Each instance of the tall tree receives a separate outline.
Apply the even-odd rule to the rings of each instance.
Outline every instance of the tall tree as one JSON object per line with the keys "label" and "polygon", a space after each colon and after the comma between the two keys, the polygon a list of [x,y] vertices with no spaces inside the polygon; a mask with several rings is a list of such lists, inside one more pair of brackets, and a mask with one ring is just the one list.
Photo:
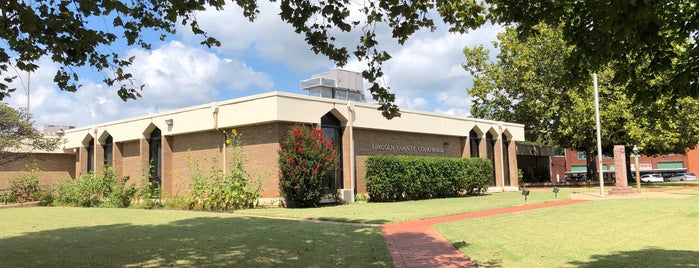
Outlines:
{"label": "tall tree", "polygon": [[655,0],[635,1],[589,1],[567,0],[554,1],[544,0],[525,1],[511,0],[495,0],[487,2],[492,4],[492,17],[503,23],[514,23],[521,38],[538,34],[535,25],[542,23],[561,26],[562,37],[573,49],[565,64],[570,71],[570,79],[582,81],[588,80],[589,72],[608,68],[614,71],[614,84],[628,83],[627,92],[634,101],[641,105],[647,105],[668,94],[680,97],[690,96],[699,97],[699,47],[696,42],[699,38],[699,5],[692,0],[659,1]]}
{"label": "tall tree", "polygon": [[57,138],[46,138],[32,126],[32,122],[29,115],[24,110],[17,110],[4,103],[0,103],[0,166],[12,162],[28,157],[32,151],[51,151],[56,149],[59,145],[61,140]]}
{"label": "tall tree", "polygon": [[[585,152],[587,156],[596,155],[596,128],[591,74],[587,81],[570,80],[570,69],[566,68],[566,63],[575,49],[563,40],[562,29],[541,24],[533,27],[539,34],[521,40],[514,27],[508,27],[499,36],[495,46],[500,50],[495,61],[489,61],[488,52],[482,46],[464,49],[467,63],[463,66],[474,76],[474,86],[467,91],[473,98],[472,115],[480,117],[524,123],[527,140],[550,144]],[[610,68],[605,68],[599,74],[600,106],[603,150],[609,152],[614,144],[638,145],[645,154],[680,153],[696,144],[699,131],[691,122],[698,117],[694,114],[699,103],[696,99],[690,97],[678,98],[672,94],[649,102],[648,106],[634,105],[625,88],[631,86],[627,83],[614,84],[615,72]],[[587,157],[589,176],[594,176],[595,164],[594,157]],[[669,105],[673,99],[678,100],[677,104]]]}

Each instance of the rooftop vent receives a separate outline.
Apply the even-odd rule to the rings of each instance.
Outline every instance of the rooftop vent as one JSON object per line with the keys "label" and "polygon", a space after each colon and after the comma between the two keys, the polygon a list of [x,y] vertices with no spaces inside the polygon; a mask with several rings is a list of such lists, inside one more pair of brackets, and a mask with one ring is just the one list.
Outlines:
{"label": "rooftop vent", "polygon": [[365,102],[365,99],[362,88],[363,80],[360,73],[337,69],[326,72],[312,75],[312,78],[300,82],[300,88],[304,90],[308,90],[310,96],[315,96],[343,100],[359,102]]}

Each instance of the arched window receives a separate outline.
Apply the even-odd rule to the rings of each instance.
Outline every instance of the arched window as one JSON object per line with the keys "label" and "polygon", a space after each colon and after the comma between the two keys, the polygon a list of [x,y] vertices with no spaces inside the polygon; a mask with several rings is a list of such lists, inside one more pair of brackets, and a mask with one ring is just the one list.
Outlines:
{"label": "arched window", "polygon": [[95,154],[94,149],[95,144],[94,139],[91,139],[88,144],[87,148],[87,171],[90,172],[94,172],[94,160]]}
{"label": "arched window", "polygon": [[491,186],[495,186],[496,184],[495,171],[495,140],[493,136],[489,131],[487,134],[486,132],[487,152],[487,158],[491,160],[492,168],[493,166],[492,171]]}
{"label": "arched window", "polygon": [[470,153],[470,157],[479,157],[479,146],[480,140],[476,132],[477,131],[471,130],[469,133]]}
{"label": "arched window", "polygon": [[507,139],[507,136],[503,133],[501,138],[502,140],[502,151],[503,163],[504,175],[503,173],[504,179],[504,186],[510,186],[511,184],[510,172],[509,159],[509,149],[510,143]]}
{"label": "arched window", "polygon": [[113,165],[113,140],[111,136],[111,135],[106,138],[104,145],[103,143],[104,159],[104,163],[103,163],[105,168]]}
{"label": "arched window", "polygon": [[160,129],[156,128],[151,132],[148,140],[149,148],[150,177],[149,181],[152,183],[153,187],[157,188],[161,188],[162,164],[162,142],[161,133]]}

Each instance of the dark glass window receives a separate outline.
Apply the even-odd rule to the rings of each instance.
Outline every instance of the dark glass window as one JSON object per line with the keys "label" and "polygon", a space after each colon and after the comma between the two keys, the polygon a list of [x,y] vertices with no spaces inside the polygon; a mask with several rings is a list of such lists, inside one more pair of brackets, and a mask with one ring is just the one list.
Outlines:
{"label": "dark glass window", "polygon": [[491,160],[492,167],[491,182],[490,186],[494,186],[496,185],[495,172],[495,141],[492,134],[489,131],[487,134],[486,132],[487,152],[487,158]]}
{"label": "dark glass window", "polygon": [[469,133],[470,151],[470,157],[479,157],[479,146],[480,140],[478,137],[477,133],[473,130],[472,129]]}
{"label": "dark glass window", "polygon": [[150,174],[150,178],[149,180],[155,188],[161,188],[162,164],[162,144],[161,131],[156,127],[151,134],[148,140],[149,146],[149,152]]}
{"label": "dark glass window", "polygon": [[105,141],[105,144],[103,145],[104,155],[104,163],[103,163],[105,168],[113,165],[113,140],[111,136],[108,136]]}
{"label": "dark glass window", "polygon": [[502,145],[503,143],[502,150],[503,163],[504,175],[503,173],[504,179],[504,185],[506,186],[510,186],[511,184],[510,172],[509,159],[509,147],[510,145],[506,135],[502,133]]}
{"label": "dark glass window", "polygon": [[339,120],[331,113],[326,113],[321,119],[321,130],[324,134],[324,138],[331,140],[333,148],[337,154],[337,160],[338,164],[333,178],[329,178],[327,186],[330,193],[335,193],[339,189],[343,189],[343,184],[342,153],[342,137],[343,129]]}
{"label": "dark glass window", "polygon": [[95,144],[94,143],[94,139],[91,139],[89,143],[88,142],[87,153],[87,171],[90,172],[94,172],[94,158],[95,154],[94,149]]}

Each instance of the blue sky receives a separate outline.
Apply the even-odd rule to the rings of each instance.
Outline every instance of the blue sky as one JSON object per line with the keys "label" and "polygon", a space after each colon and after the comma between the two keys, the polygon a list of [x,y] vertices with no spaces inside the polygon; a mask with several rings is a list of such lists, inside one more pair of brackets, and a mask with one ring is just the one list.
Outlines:
{"label": "blue sky", "polygon": [[[282,91],[303,94],[308,94],[299,89],[298,83],[314,74],[337,67],[321,55],[315,55],[302,38],[278,18],[279,8],[268,2],[261,2],[261,13],[256,22],[251,23],[241,16],[238,8],[229,7],[224,11],[207,11],[197,14],[200,26],[223,43],[221,47],[209,49],[199,44],[200,40],[185,28],[179,29],[176,35],[163,42],[154,43],[151,51],[120,46],[112,48],[125,56],[134,55],[137,61],[129,68],[138,82],[146,85],[141,99],[124,102],[119,99],[114,88],[109,88],[100,82],[104,75],[88,69],[81,69],[82,87],[75,93],[57,91],[52,81],[57,66],[48,60],[41,60],[39,70],[31,75],[30,109],[37,124],[48,124],[82,126],[223,100],[273,91]],[[448,33],[446,25],[438,25],[435,32],[424,31],[416,33],[403,47],[390,38],[390,32],[379,30],[378,36],[383,46],[393,57],[384,67],[385,82],[397,96],[397,104],[402,108],[457,115],[466,115],[471,105],[465,89],[471,85],[471,76],[460,66],[465,62],[462,49],[481,44],[490,45],[500,30],[501,26],[489,26],[463,35]],[[4,100],[16,108],[26,105],[26,75],[21,83],[14,84],[18,89],[11,97]],[[338,42],[351,48],[356,46],[356,33],[338,35]],[[361,72],[365,64],[352,59],[343,69]],[[370,96],[365,92],[370,103]]]}

